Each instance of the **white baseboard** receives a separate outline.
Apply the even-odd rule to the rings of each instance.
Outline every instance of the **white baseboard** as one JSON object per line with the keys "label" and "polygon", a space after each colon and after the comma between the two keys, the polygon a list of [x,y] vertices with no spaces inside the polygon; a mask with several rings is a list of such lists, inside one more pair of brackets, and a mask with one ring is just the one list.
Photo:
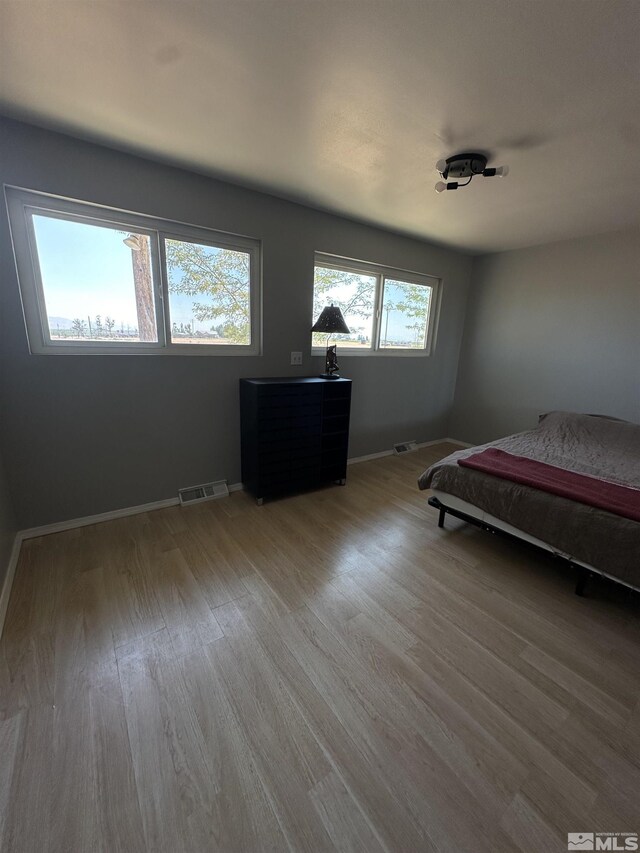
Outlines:
{"label": "white baseboard", "polygon": [[[13,546],[0,596],[0,636],[1,638],[10,595],[22,543],[25,540],[121,518],[173,506],[179,505],[179,499],[176,497],[135,506],[123,508],[93,515],[54,523],[26,529],[16,533]],[[229,492],[239,491],[243,489],[243,483],[236,483],[229,486]]]}
{"label": "white baseboard", "polygon": [[23,540],[22,534],[19,531],[15,536],[12,550],[8,561],[7,570],[0,595],[0,639],[1,639],[12,586],[19,557],[21,545]]}
{"label": "white baseboard", "polygon": [[93,515],[26,529],[19,533],[23,540],[51,534],[133,515],[180,504],[177,497],[146,504],[123,508]]}
{"label": "white baseboard", "polygon": [[464,442],[456,439],[451,438],[443,439],[443,442],[456,444],[462,447],[467,448],[475,446],[471,443]]}
{"label": "white baseboard", "polygon": [[[96,524],[115,519],[134,515],[172,506],[179,505],[179,499],[176,497],[130,507],[126,507],[97,514],[30,528],[20,531],[17,535],[21,541],[68,530]],[[393,449],[357,457],[353,457],[346,460],[349,465],[390,455],[394,453]],[[419,448],[436,445],[444,442],[457,444],[466,447],[472,446],[450,438],[444,438],[418,443]],[[228,485],[229,493],[243,490],[243,484],[240,482]]]}
{"label": "white baseboard", "polygon": [[[356,457],[352,457],[347,460],[347,464],[349,465],[384,457],[395,454],[393,449],[389,449],[383,451]],[[471,447],[472,445],[450,438],[442,438],[440,439],[417,443],[417,448],[422,448],[432,446],[443,443],[451,443],[459,445],[463,447]]]}
{"label": "white baseboard", "polygon": [[[126,507],[93,515],[26,529],[19,533],[22,540],[33,538],[100,523],[115,519],[148,512],[172,506],[179,505],[179,499],[176,497],[130,507]],[[229,492],[235,492],[243,489],[243,483],[235,483],[228,486]]]}
{"label": "white baseboard", "polygon": [[394,450],[385,450],[380,452],[374,453],[356,457],[351,457],[347,459],[347,465],[350,465],[371,460],[388,456],[392,454]]}
{"label": "white baseboard", "polygon": [[[0,637],[1,637],[12,585],[15,574],[21,545],[24,540],[100,523],[120,518],[148,512],[167,507],[179,505],[179,499],[176,497],[131,507],[127,507],[93,515],[30,528],[20,531],[16,535],[0,597]],[[390,449],[375,453],[347,459],[348,465],[393,455],[394,450]],[[452,443],[465,447],[473,446],[450,438],[443,438],[436,440],[418,443],[419,448],[431,446],[443,443]],[[239,482],[228,486],[229,493],[243,490],[243,484]]]}

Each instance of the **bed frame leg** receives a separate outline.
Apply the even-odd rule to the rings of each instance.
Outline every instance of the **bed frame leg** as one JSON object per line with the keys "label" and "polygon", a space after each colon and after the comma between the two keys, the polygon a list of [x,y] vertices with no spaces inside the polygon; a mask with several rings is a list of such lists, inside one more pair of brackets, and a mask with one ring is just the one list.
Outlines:
{"label": "bed frame leg", "polygon": [[438,527],[440,528],[444,528],[444,522],[446,514],[446,510],[444,506],[440,506],[439,510],[439,514]]}
{"label": "bed frame leg", "polygon": [[578,566],[578,576],[575,590],[575,594],[579,596],[585,596],[586,585],[589,580],[594,574],[584,567]]}

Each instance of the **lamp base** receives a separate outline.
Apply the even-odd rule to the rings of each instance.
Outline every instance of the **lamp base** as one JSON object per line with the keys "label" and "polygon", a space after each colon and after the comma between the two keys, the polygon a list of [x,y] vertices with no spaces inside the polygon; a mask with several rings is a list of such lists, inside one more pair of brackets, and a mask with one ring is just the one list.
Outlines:
{"label": "lamp base", "polygon": [[319,375],[321,379],[322,378],[328,380],[333,380],[340,379],[340,375],[336,373],[332,374],[324,373]]}

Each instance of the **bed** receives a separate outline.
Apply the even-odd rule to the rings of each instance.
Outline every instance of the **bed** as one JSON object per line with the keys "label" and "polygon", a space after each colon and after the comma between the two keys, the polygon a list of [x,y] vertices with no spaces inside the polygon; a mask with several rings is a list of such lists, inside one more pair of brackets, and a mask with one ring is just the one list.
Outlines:
{"label": "bed", "polygon": [[[602,574],[635,589],[640,589],[640,425],[601,416],[561,412],[552,412],[541,416],[537,428],[483,445],[455,452],[427,469],[417,481],[421,489],[433,489],[429,503],[440,511],[439,526],[443,526],[447,512],[486,529],[514,536],[551,552],[579,569],[577,592],[581,595],[590,573]],[[533,469],[545,475],[540,481],[529,475]],[[580,499],[572,497],[574,488]]]}

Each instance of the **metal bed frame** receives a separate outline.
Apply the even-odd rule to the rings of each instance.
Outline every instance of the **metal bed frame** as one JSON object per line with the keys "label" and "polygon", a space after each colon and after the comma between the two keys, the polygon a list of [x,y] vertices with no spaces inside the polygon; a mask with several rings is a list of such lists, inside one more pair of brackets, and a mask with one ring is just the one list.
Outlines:
{"label": "metal bed frame", "polygon": [[[599,575],[610,577],[596,570],[591,570],[573,561],[568,557],[551,550],[544,549],[537,545],[461,511],[447,506],[434,496],[428,499],[429,505],[439,510],[438,527],[444,528],[444,521],[447,513],[461,520],[474,525],[486,531],[521,543],[525,542],[532,547],[551,555],[569,567],[577,571],[577,580],[575,590],[575,594],[579,596],[585,596],[587,583],[593,578]],[[609,579],[625,587],[635,589],[613,578]]]}

